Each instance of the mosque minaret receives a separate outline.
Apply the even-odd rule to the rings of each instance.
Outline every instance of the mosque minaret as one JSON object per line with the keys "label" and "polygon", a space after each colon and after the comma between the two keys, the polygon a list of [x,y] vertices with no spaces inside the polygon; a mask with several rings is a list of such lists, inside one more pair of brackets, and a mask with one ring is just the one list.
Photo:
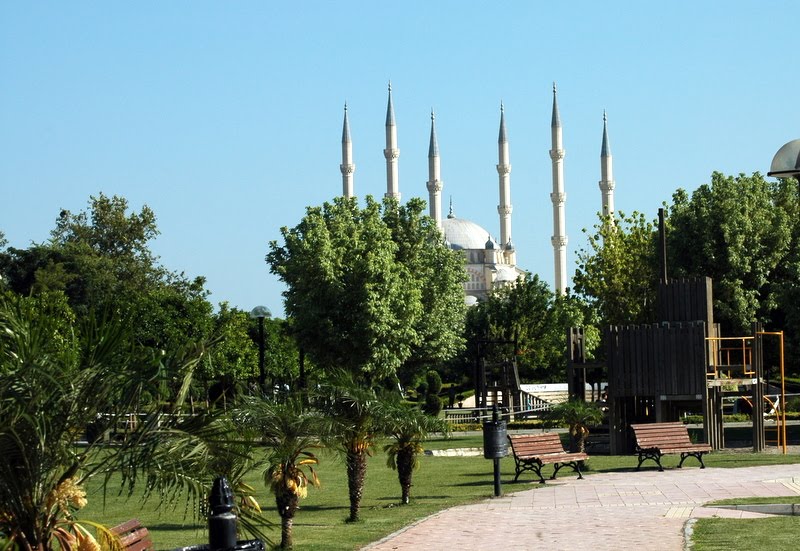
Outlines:
{"label": "mosque minaret", "polygon": [[389,83],[388,92],[388,101],[386,121],[386,149],[384,149],[384,156],[386,160],[387,182],[387,191],[385,196],[395,198],[400,201],[398,166],[399,150],[397,146],[397,131],[393,107],[391,83]]}
{"label": "mosque minaret", "polygon": [[512,206],[510,196],[510,179],[511,165],[509,159],[509,146],[506,131],[504,112],[504,108],[501,102],[501,113],[499,134],[498,141],[498,163],[496,166],[499,178],[499,204],[497,208],[500,219],[500,244],[503,249],[509,245],[511,236],[511,220]]}
{"label": "mosque minaret", "polygon": [[344,111],[344,117],[342,137],[342,162],[340,169],[342,175],[343,191],[342,193],[344,197],[349,198],[353,197],[353,176],[355,169],[355,164],[353,163],[352,146],[348,117],[347,106],[345,102]]}
{"label": "mosque minaret", "polygon": [[609,143],[607,127],[607,117],[604,111],[603,118],[603,130],[601,152],[601,178],[599,185],[601,191],[602,207],[601,213],[605,217],[614,215],[614,195],[615,183],[613,177],[613,169],[612,156]]}
{"label": "mosque minaret", "polygon": [[435,221],[438,227],[442,227],[441,208],[441,192],[443,187],[443,183],[441,179],[439,152],[438,143],[435,126],[435,116],[432,110],[431,115],[431,128],[429,149],[428,156],[428,167],[429,179],[426,184],[429,194],[429,209],[430,215]]}
{"label": "mosque minaret", "polygon": [[[443,186],[435,113],[431,111],[431,125],[428,155],[428,179],[426,183],[430,216],[441,230],[446,243],[452,249],[461,251],[465,259],[465,268],[468,278],[464,285],[466,303],[471,304],[484,299],[495,289],[514,284],[526,273],[516,266],[516,254],[511,235],[511,219],[512,209],[510,183],[511,167],[504,106],[501,102],[497,162],[499,201],[497,211],[499,215],[499,240],[495,240],[491,233],[476,223],[455,216],[451,197],[450,212],[446,218],[442,218],[441,194]],[[565,227],[564,155],[562,129],[557,99],[557,90],[554,82],[551,127],[552,191],[550,195],[553,208],[553,232],[551,239],[554,256],[554,292],[564,295],[567,290],[566,246],[568,242]],[[399,152],[391,87],[389,83],[386,120],[386,145],[383,151],[386,162],[387,188],[385,196],[400,201],[398,166]],[[614,183],[611,151],[608,138],[607,117],[604,111],[601,153],[601,178],[599,182],[602,202],[602,214],[608,216],[614,213]],[[347,103],[345,104],[342,137],[342,161],[340,165],[343,197],[354,197],[353,178],[355,169],[350,132]]]}
{"label": "mosque minaret", "polygon": [[553,207],[553,234],[551,241],[554,251],[554,273],[555,277],[554,292],[561,294],[565,294],[567,286],[566,259],[566,248],[568,240],[565,229],[565,210],[566,194],[564,190],[564,180],[563,161],[565,153],[563,148],[561,123],[558,109],[556,84],[553,84],[553,105],[551,127],[551,138],[552,148],[549,153],[552,161],[552,181],[553,189],[550,195]]}

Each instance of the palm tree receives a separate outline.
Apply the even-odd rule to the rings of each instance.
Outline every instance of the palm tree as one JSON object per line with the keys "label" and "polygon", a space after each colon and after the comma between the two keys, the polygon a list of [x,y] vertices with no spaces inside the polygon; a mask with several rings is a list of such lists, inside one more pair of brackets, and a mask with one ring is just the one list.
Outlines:
{"label": "palm tree", "polygon": [[[73,444],[87,425],[96,420],[100,411],[108,414],[100,422],[106,426],[115,421],[121,409],[107,403],[108,396],[117,395],[116,385],[121,384],[117,354],[125,340],[124,330],[120,325],[86,326],[76,333],[64,302],[52,297],[22,298],[10,295],[0,297],[0,532],[7,541],[24,549],[43,550],[70,544],[82,531],[75,518],[75,512],[86,503],[83,482],[88,474],[85,469],[89,465],[92,445],[86,450],[78,450]],[[90,469],[97,470],[99,466],[96,462]]]}
{"label": "palm tree", "polygon": [[331,376],[331,382],[320,387],[320,395],[317,399],[317,405],[331,424],[326,431],[326,440],[344,456],[347,472],[350,507],[348,522],[355,522],[359,520],[360,506],[367,469],[367,459],[371,455],[374,442],[380,431],[378,420],[380,402],[373,388],[357,384],[352,375],[344,371]]}
{"label": "palm tree", "polygon": [[263,398],[250,397],[246,399],[244,404],[235,414],[236,423],[241,427],[253,430],[263,443],[269,447],[264,474],[265,483],[275,496],[276,505],[281,519],[281,548],[290,549],[293,545],[292,527],[294,518],[299,508],[299,501],[306,497],[309,485],[319,486],[319,481],[313,466],[318,465],[318,458],[311,450],[321,447],[319,436],[322,430],[322,418],[318,412],[303,409],[300,399],[289,398],[285,403],[268,402]]}
{"label": "palm tree", "polygon": [[[123,479],[131,488],[138,473],[145,473],[150,489],[188,489],[204,496],[206,488],[201,478],[205,473],[192,458],[203,455],[187,453],[185,442],[197,442],[176,437],[169,440],[157,437],[156,430],[179,435],[206,425],[174,416],[166,418],[158,414],[160,383],[171,359],[178,357],[132,348],[127,326],[109,319],[90,316],[81,324],[76,326],[62,294],[27,298],[0,294],[0,540],[24,550],[64,549],[89,538],[85,526],[95,523],[77,519],[77,511],[86,503],[83,484],[90,475],[104,475],[107,484],[111,472],[123,467]],[[153,396],[151,412],[143,416],[127,440],[110,449],[93,440],[81,447],[74,445],[88,425],[94,424],[100,434],[140,409],[142,395]],[[188,352],[180,356],[185,387],[197,358]],[[166,458],[181,458],[186,465],[166,462]],[[160,456],[155,458],[151,450],[159,450]]]}
{"label": "palm tree", "polygon": [[385,401],[382,406],[383,413],[381,417],[385,433],[393,440],[383,448],[387,455],[387,466],[397,471],[401,489],[401,504],[409,504],[413,472],[419,465],[418,457],[423,451],[422,443],[430,432],[447,432],[448,426],[444,420],[436,417],[429,416],[411,404],[403,403],[399,399]]}
{"label": "palm tree", "polygon": [[571,399],[555,406],[548,412],[547,419],[552,422],[568,425],[570,437],[570,452],[585,452],[585,439],[590,432],[589,427],[600,424],[604,417],[603,411],[593,402],[588,402],[582,399]]}

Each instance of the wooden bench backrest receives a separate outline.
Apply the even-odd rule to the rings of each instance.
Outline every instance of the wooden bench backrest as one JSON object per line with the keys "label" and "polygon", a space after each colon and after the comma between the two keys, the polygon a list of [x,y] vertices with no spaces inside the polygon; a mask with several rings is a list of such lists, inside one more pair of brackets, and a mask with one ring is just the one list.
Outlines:
{"label": "wooden bench backrest", "polygon": [[645,449],[650,448],[666,447],[688,445],[692,445],[688,432],[688,428],[681,422],[670,422],[667,423],[632,424],[631,427],[634,432],[638,446]]}
{"label": "wooden bench backrest", "polygon": [[520,435],[509,435],[509,439],[511,443],[514,454],[521,456],[553,454],[557,453],[564,454],[564,449],[558,433],[552,432]]}
{"label": "wooden bench backrest", "polygon": [[154,547],[149,535],[149,531],[141,523],[138,519],[133,519],[110,529],[111,532],[119,537],[121,543],[125,550],[130,551],[153,551]]}

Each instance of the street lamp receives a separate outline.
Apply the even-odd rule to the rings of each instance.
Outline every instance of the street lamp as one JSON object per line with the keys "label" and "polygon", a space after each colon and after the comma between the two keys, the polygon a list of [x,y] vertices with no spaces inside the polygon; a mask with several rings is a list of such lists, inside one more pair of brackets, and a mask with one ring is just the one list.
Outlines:
{"label": "street lamp", "polygon": [[778,178],[796,178],[800,184],[800,138],[787,143],[780,148],[773,158],[770,169],[767,175]]}
{"label": "street lamp", "polygon": [[250,311],[250,319],[258,319],[259,325],[259,387],[263,393],[264,392],[265,382],[265,353],[264,330],[264,319],[271,317],[271,311],[265,306],[257,306]]}

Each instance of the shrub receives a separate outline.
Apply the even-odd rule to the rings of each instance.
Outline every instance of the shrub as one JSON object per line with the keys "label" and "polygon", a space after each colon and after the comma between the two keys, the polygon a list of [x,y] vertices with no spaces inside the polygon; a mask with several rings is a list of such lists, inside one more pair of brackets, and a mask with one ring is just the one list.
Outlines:
{"label": "shrub", "polygon": [[442,409],[442,405],[441,401],[437,395],[432,393],[426,395],[424,404],[422,410],[427,414],[432,416],[436,416],[440,413]]}
{"label": "shrub", "polygon": [[800,412],[800,396],[794,396],[796,397],[789,398],[786,402],[785,411],[788,412]]}
{"label": "shrub", "polygon": [[441,391],[442,387],[442,380],[440,376],[437,371],[429,370],[426,375],[426,380],[429,394],[437,394]]}

